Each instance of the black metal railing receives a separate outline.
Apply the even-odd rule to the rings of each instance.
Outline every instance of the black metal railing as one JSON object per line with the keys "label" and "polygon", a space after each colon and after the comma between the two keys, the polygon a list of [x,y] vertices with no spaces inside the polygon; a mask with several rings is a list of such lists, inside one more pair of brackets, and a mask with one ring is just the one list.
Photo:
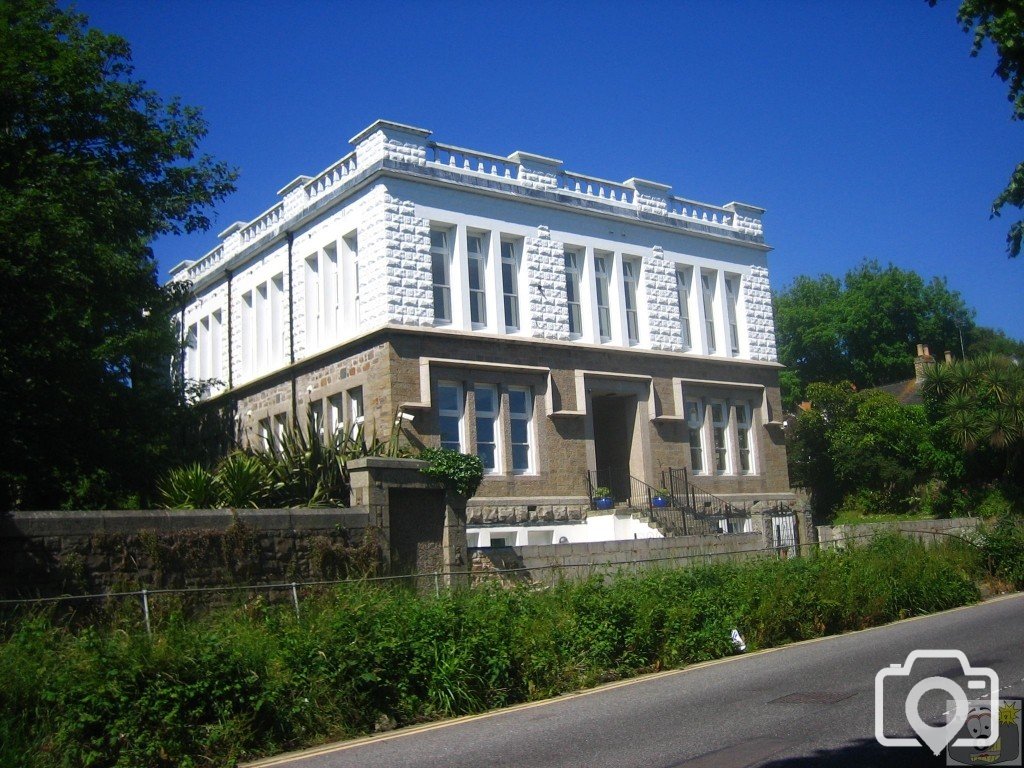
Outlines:
{"label": "black metal railing", "polygon": [[728,501],[706,491],[693,484],[685,468],[675,469],[671,468],[662,472],[662,483],[672,496],[673,503],[699,517],[730,518],[742,518],[749,517],[749,510],[746,505]]}
{"label": "black metal railing", "polygon": [[[630,475],[628,469],[612,468],[587,471],[588,490],[592,509],[607,508],[615,506],[648,510],[652,507],[653,489],[642,481]],[[599,503],[598,499],[610,499],[611,503]],[[608,493],[597,493],[601,488]]]}

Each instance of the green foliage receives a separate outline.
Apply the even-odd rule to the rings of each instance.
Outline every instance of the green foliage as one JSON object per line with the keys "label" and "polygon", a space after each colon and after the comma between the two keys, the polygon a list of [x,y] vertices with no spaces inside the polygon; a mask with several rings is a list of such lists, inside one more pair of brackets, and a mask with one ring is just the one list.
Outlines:
{"label": "green foliage", "polygon": [[[409,455],[410,451],[399,444],[400,424],[396,421],[388,440],[378,439],[376,434],[367,442],[361,427],[353,433],[338,429],[333,435],[323,435],[309,413],[304,425],[286,424],[280,437],[271,436],[268,445],[259,448],[249,447],[234,450],[220,461],[212,473],[196,465],[171,470],[159,486],[163,503],[172,508],[246,507],[265,508],[347,506],[349,502],[349,483],[347,463],[351,459],[369,456],[401,457]],[[199,506],[197,499],[207,503]]]}
{"label": "green foliage", "polygon": [[383,720],[401,726],[435,718],[472,713],[558,694],[644,671],[684,665],[733,653],[728,632],[736,626],[754,649],[867,626],[977,601],[978,550],[954,543],[928,550],[914,541],[890,536],[864,546],[801,558],[667,570],[536,590],[485,586],[435,596],[353,583],[304,601],[301,621],[289,607],[256,602],[212,611],[196,622],[172,615],[158,621],[151,641],[128,615],[114,615],[106,626],[78,629],[38,616],[8,627],[0,656],[0,764],[40,768],[55,766],[168,766],[231,765],[260,756],[370,732]]}
{"label": "green foliage", "polygon": [[800,413],[789,435],[791,482],[810,491],[815,512],[821,519],[829,519],[836,510],[867,512],[875,515],[905,513],[916,488],[930,478],[936,467],[950,467],[949,456],[934,444],[924,409],[919,406],[902,406],[892,395],[876,390],[857,392],[847,384],[813,384],[807,388],[812,409]]}
{"label": "green foliage", "polygon": [[424,448],[418,456],[429,464],[422,470],[423,474],[441,481],[445,487],[466,498],[473,496],[483,478],[483,464],[478,456],[461,453],[453,450],[441,448],[440,449]]}
{"label": "green foliage", "polygon": [[595,498],[607,498],[613,496],[610,488],[606,486],[599,486],[594,489],[593,493]]}
{"label": "green foliage", "polygon": [[182,509],[209,509],[221,506],[217,479],[213,473],[198,464],[194,463],[170,471],[160,485],[159,489],[166,505],[171,508]]}
{"label": "green foliage", "polygon": [[913,352],[917,342],[929,344],[936,350],[959,349],[960,331],[971,334],[973,312],[967,308],[958,292],[949,290],[944,280],[937,277],[926,283],[917,273],[890,265],[883,269],[876,261],[867,261],[847,273],[842,281],[826,274],[814,279],[802,275],[773,298],[780,360],[790,369],[782,379],[785,406],[791,409],[804,398],[806,385],[816,382],[838,383],[847,379],[860,388],[895,382],[913,375]]}
{"label": "green foliage", "polygon": [[0,311],[0,384],[8,426],[0,452],[0,509],[139,505],[153,492],[156,478],[170,465],[185,406],[170,378],[168,363],[178,346],[170,321],[180,307],[180,296],[160,287],[150,244],[157,235],[208,228],[208,208],[233,190],[234,172],[196,150],[207,129],[198,111],[173,100],[166,103],[133,76],[129,46],[122,38],[86,28],[84,17],[49,0],[1,0],[0,5],[0,224],[0,273],[6,292]]}
{"label": "green foliage", "polygon": [[234,451],[226,456],[218,465],[214,478],[217,495],[217,506],[229,508],[259,508],[270,495],[271,476],[264,461],[258,456],[240,451]]}
{"label": "green foliage", "polygon": [[1006,582],[1014,589],[1024,589],[1024,519],[1019,515],[1004,514],[993,523],[981,530],[981,545],[989,561],[993,576]]}
{"label": "green foliage", "polygon": [[[971,55],[976,57],[987,41],[994,45],[998,59],[995,74],[1009,85],[1008,98],[1012,104],[1012,115],[1016,120],[1024,119],[1024,8],[1019,0],[963,0],[956,16],[964,31],[972,35]],[[1020,163],[1014,170],[1005,189],[997,196],[992,205],[992,216],[998,216],[1007,204],[1019,208],[1024,207],[1024,163]],[[1007,249],[1010,257],[1015,257],[1020,253],[1024,236],[1024,219],[1011,224],[1007,237]],[[934,6],[938,0],[928,0]]]}
{"label": "green foliage", "polygon": [[1024,372],[1019,363],[1005,357],[990,355],[963,361],[939,364],[926,371],[923,388],[930,412],[938,428],[949,442],[963,453],[971,480],[977,484],[1001,479],[1019,484],[1024,474]]}

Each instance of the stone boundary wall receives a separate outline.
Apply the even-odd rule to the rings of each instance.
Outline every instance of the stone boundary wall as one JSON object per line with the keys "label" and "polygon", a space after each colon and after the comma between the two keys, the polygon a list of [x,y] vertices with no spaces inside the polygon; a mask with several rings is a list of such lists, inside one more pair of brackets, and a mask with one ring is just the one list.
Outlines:
{"label": "stone boundary wall", "polygon": [[961,536],[974,531],[981,522],[976,518],[951,518],[945,519],[906,521],[852,525],[826,526],[817,526],[818,543],[822,548],[846,546],[847,542],[862,543],[867,541],[873,536],[885,532],[897,532],[927,544],[943,541],[952,535]]}
{"label": "stone boundary wall", "polygon": [[0,515],[0,595],[5,598],[100,593],[105,591],[238,585],[340,578],[380,569],[380,544],[366,508],[339,509],[230,510],[54,511],[17,512]]}
{"label": "stone boundary wall", "polygon": [[980,522],[974,517],[855,525],[806,527],[818,535],[807,540],[803,526],[798,529],[798,546],[775,548],[770,527],[748,533],[708,534],[664,538],[476,549],[472,557],[473,574],[479,580],[487,578],[487,574],[506,571],[501,578],[506,582],[530,581],[549,584],[564,580],[583,580],[595,574],[612,575],[620,571],[633,572],[658,568],[676,568],[711,562],[735,562],[768,556],[787,557],[791,551],[805,554],[815,548],[843,547],[849,542],[867,543],[871,537],[887,531],[897,532],[928,544],[945,540],[951,535],[963,535],[974,530]]}
{"label": "stone boundary wall", "polygon": [[[634,572],[659,568],[675,568],[707,562],[737,561],[766,556],[765,541],[762,533],[750,533],[697,535],[655,539],[637,539],[600,542],[536,545],[476,550],[473,560],[474,573],[481,576],[490,571],[518,568],[525,569],[532,580],[541,583],[555,583],[561,580],[583,580],[595,574],[612,575],[620,571]],[[511,580],[520,580],[520,575],[510,573]]]}

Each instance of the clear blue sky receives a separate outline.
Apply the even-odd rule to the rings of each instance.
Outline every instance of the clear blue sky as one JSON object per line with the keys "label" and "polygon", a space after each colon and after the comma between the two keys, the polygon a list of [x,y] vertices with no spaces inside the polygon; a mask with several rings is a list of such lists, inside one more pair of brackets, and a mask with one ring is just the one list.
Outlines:
{"label": "clear blue sky", "polygon": [[736,200],[763,206],[773,288],[783,288],[797,275],[842,274],[866,257],[947,280],[977,311],[977,321],[1023,339],[1024,258],[1006,259],[1005,234],[1016,210],[990,222],[988,207],[1024,154],[1024,124],[1012,122],[1005,84],[993,76],[994,53],[969,58],[970,39],[955,23],[956,2],[809,2],[702,2],[450,3],[179,0],[160,2],[84,0],[75,4],[97,27],[129,39],[138,76],[160,92],[202,107],[211,129],[202,149],[240,168],[238,191],[217,209],[213,232],[158,241],[155,248],[163,274],[181,259],[198,257],[217,244],[215,233],[236,220],[249,220],[276,201],[275,191],[300,174],[315,174],[349,151],[348,138],[379,117],[428,128],[439,141],[502,154],[520,149],[562,159],[567,169],[616,180],[635,176],[670,184],[676,194],[715,204]]}

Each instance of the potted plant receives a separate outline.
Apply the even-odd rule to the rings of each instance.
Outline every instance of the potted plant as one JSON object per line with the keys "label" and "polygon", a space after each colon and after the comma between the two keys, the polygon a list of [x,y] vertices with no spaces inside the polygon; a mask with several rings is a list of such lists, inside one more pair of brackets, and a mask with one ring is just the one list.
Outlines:
{"label": "potted plant", "polygon": [[603,486],[601,486],[594,489],[594,499],[596,508],[602,510],[614,508],[614,500],[612,497],[612,493],[610,488]]}
{"label": "potted plant", "polygon": [[659,488],[654,491],[654,495],[652,498],[652,505],[655,507],[669,507],[671,495],[668,489],[663,488]]}

